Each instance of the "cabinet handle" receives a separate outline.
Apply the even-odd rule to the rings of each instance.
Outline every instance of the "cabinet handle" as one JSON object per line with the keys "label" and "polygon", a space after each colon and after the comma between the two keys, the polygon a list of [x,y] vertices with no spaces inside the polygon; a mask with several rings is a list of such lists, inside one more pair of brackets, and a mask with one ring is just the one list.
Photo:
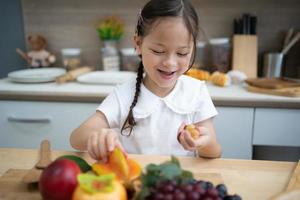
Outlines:
{"label": "cabinet handle", "polygon": [[8,119],[8,121],[13,122],[30,123],[49,123],[51,122],[51,118],[49,117],[23,117],[10,116],[6,119]]}

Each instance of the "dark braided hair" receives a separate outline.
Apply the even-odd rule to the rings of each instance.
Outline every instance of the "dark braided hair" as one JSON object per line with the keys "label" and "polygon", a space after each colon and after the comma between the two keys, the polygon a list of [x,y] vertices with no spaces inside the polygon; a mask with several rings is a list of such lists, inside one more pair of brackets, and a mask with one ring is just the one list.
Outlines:
{"label": "dark braided hair", "polygon": [[121,134],[124,135],[122,131],[128,128],[130,129],[128,136],[131,134],[133,128],[136,124],[135,120],[133,116],[133,109],[135,106],[137,102],[140,92],[141,85],[143,78],[144,67],[143,66],[142,62],[141,60],[138,69],[138,71],[136,81],[136,88],[134,98],[130,107],[130,109],[127,117],[123,125],[121,130]]}
{"label": "dark braided hair", "polygon": [[[136,28],[136,35],[142,38],[146,36],[151,30],[151,26],[154,22],[162,17],[182,17],[189,32],[192,35],[194,48],[193,49],[193,53],[189,68],[193,65],[195,59],[196,51],[196,46],[199,30],[199,25],[198,16],[195,10],[191,4],[188,0],[150,0],[143,8],[139,14],[138,20]],[[136,81],[136,88],[134,98],[130,107],[128,115],[121,129],[121,134],[124,135],[123,131],[128,128],[130,129],[128,136],[132,133],[133,128],[136,124],[133,114],[133,109],[137,103],[140,92],[140,89],[143,78],[144,67],[142,61],[141,61],[139,65]]]}

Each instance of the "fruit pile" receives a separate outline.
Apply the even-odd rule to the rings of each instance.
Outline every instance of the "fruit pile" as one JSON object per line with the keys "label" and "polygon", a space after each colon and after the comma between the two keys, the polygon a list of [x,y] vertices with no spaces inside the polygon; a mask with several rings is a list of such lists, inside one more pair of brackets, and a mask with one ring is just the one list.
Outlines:
{"label": "fruit pile", "polygon": [[126,187],[130,188],[132,180],[138,178],[141,172],[141,167],[137,162],[129,158],[126,158],[122,151],[118,148],[115,148],[113,152],[109,156],[107,163],[94,163],[91,167],[86,161],[79,157],[71,155],[65,155],[52,162],[43,172],[39,181],[39,190],[44,200],[128,200],[127,196]]}
{"label": "fruit pile", "polygon": [[168,180],[166,181],[162,181],[158,183],[155,187],[151,189],[150,194],[144,199],[149,200],[203,200],[207,199],[216,200],[223,200],[221,199],[230,200],[241,200],[241,197],[237,195],[228,195],[226,186],[223,184],[219,184],[215,188],[211,182],[201,181],[194,180],[188,183],[183,184],[179,184],[173,180]]}
{"label": "fruit pile", "polygon": [[215,187],[212,183],[204,181],[198,181],[193,178],[193,174],[189,171],[181,169],[179,161],[175,157],[171,157],[171,160],[158,165],[154,164],[148,164],[142,173],[140,165],[135,160],[125,157],[124,153],[119,148],[115,148],[113,152],[109,155],[107,163],[96,162],[91,166],[81,158],[76,156],[70,155],[62,156],[50,164],[43,172],[40,178],[39,185],[40,192],[44,200],[125,200],[129,199],[136,200],[206,200],[239,200],[242,198],[237,195],[229,195],[224,184],[220,184]]}
{"label": "fruit pile", "polygon": [[151,164],[146,167],[145,172],[141,176],[142,186],[141,191],[137,194],[136,199],[139,200],[241,200],[241,197],[238,195],[229,195],[226,187],[224,184],[220,184],[215,187],[211,182],[199,180],[195,180],[192,173],[188,171],[181,169],[179,161],[175,157],[171,157],[171,161],[168,161],[159,165]]}

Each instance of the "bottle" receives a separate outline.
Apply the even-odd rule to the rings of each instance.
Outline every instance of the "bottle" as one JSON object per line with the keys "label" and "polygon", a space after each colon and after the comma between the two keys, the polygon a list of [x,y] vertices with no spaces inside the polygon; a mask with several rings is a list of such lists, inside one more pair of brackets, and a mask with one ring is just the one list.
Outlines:
{"label": "bottle", "polygon": [[103,41],[103,46],[101,50],[102,56],[103,71],[119,71],[120,69],[120,57],[119,52],[117,46],[117,41],[113,40],[106,40],[108,41]]}

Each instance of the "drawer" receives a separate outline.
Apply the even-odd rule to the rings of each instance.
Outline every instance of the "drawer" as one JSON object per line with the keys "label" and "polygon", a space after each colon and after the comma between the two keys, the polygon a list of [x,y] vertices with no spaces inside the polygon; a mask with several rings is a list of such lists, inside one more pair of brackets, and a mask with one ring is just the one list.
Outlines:
{"label": "drawer", "polygon": [[74,103],[52,102],[42,102],[20,101],[0,101],[0,120],[1,134],[0,147],[32,148],[36,148],[39,147],[40,141],[44,139],[49,139],[53,149],[57,149],[68,150],[72,149],[69,143],[69,139],[70,133],[92,114],[94,113],[98,104],[90,103]]}
{"label": "drawer", "polygon": [[255,113],[254,131],[253,140],[253,145],[262,145],[283,146],[289,146],[300,147],[300,110],[292,109],[276,109],[256,108]]}
{"label": "drawer", "polygon": [[214,122],[215,127],[218,140],[221,145],[222,149],[222,158],[250,159],[252,158],[252,140],[253,124],[254,108],[240,107],[217,107],[219,114],[215,117]]}

